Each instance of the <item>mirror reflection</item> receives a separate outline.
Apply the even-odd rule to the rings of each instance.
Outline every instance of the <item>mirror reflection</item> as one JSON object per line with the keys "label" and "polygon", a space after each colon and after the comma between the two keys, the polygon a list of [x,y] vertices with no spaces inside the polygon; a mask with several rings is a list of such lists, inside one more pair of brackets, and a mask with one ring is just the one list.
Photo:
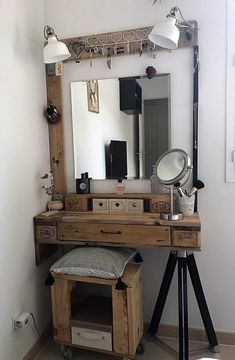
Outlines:
{"label": "mirror reflection", "polygon": [[75,178],[81,177],[81,173],[88,172],[91,179],[149,179],[152,173],[152,167],[163,153],[169,149],[170,145],[170,74],[161,74],[150,79],[140,76],[128,78],[104,79],[100,80],[72,82],[71,87],[74,156]]}

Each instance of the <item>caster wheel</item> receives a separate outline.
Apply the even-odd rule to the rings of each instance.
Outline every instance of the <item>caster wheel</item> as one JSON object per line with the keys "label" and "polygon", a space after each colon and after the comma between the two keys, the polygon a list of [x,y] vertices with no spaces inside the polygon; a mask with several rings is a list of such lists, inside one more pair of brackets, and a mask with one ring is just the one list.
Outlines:
{"label": "caster wheel", "polygon": [[65,346],[62,346],[62,350],[64,358],[64,359],[68,360],[72,360],[72,350],[69,348]]}
{"label": "caster wheel", "polygon": [[140,343],[137,348],[136,351],[137,354],[142,355],[144,354],[145,350],[144,345],[141,343]]}

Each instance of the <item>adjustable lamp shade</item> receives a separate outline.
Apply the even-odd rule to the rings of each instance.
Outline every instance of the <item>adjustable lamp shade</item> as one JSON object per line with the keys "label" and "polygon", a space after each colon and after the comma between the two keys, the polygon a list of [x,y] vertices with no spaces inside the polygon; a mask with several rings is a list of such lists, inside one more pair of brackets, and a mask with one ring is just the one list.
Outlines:
{"label": "adjustable lamp shade", "polygon": [[178,46],[178,39],[179,41],[180,32],[177,26],[176,25],[176,20],[177,19],[172,16],[168,16],[166,20],[154,26],[153,30],[150,33],[148,37],[153,43],[163,48],[164,48],[172,50],[176,49]]}
{"label": "adjustable lamp shade", "polygon": [[44,63],[48,64],[57,62],[62,61],[70,57],[71,55],[68,50],[67,46],[62,42],[58,40],[53,28],[49,27],[50,26],[45,26],[44,31],[44,35],[47,40],[47,44],[44,48],[43,53],[44,59]]}

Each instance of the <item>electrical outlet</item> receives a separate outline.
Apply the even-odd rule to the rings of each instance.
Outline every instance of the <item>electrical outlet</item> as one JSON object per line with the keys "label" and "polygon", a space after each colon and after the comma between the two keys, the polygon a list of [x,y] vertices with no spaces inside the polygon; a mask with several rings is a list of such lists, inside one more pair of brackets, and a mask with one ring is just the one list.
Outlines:
{"label": "electrical outlet", "polygon": [[29,322],[30,318],[30,313],[26,312],[24,312],[20,314],[15,318],[13,320],[13,325],[14,329],[21,329],[25,327]]}

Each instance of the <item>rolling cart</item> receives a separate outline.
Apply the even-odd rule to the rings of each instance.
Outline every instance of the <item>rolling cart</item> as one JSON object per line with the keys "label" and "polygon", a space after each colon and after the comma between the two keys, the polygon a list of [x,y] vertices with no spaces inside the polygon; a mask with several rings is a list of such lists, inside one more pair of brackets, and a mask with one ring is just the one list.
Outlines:
{"label": "rolling cart", "polygon": [[119,356],[125,359],[134,359],[136,352],[143,355],[144,351],[144,347],[142,343],[143,327],[142,290],[141,270],[141,266],[134,264],[127,264],[125,268],[122,280],[127,287],[119,291],[116,287],[118,279],[108,279],[82,276],[63,274],[53,272],[54,283],[51,288],[53,321],[54,340],[61,345],[62,351],[65,359],[72,360],[72,349],[73,347],[86,349]]}

